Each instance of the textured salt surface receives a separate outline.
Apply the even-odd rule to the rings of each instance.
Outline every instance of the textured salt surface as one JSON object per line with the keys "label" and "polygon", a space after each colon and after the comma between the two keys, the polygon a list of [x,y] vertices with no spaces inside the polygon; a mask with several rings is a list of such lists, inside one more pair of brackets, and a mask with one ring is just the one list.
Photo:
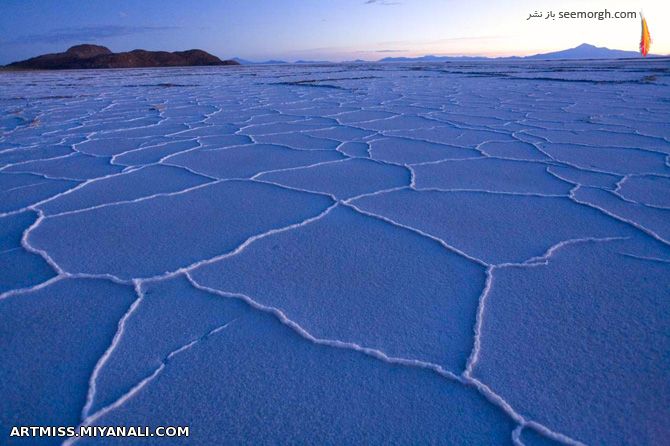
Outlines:
{"label": "textured salt surface", "polygon": [[[48,252],[51,258],[67,272],[82,272],[90,274],[108,274],[128,280],[133,278],[157,276],[234,250],[248,239],[258,234],[299,223],[324,211],[332,202],[330,198],[248,181],[222,181],[198,186],[182,192],[152,196],[110,205],[102,205],[71,213],[48,216],[28,233],[27,242],[38,249]],[[69,227],[69,231],[63,233],[62,226]]]}
{"label": "textured salt surface", "polygon": [[[85,402],[89,379],[99,357],[103,355],[116,329],[117,321],[121,318],[135,298],[133,287],[118,285],[106,280],[76,279],[62,279],[38,290],[26,292],[17,298],[8,298],[0,301],[0,334],[3,346],[0,350],[0,374],[4,395],[0,400],[0,433],[7,442],[10,427],[33,422],[37,425],[77,425],[80,419],[81,408]],[[42,438],[40,444],[53,444],[53,439]],[[24,440],[25,444],[35,444],[36,438]]]}
{"label": "textured salt surface", "polygon": [[480,192],[452,192],[406,189],[360,198],[352,203],[359,208],[391,219],[401,224],[418,229],[442,240],[449,245],[470,256],[491,264],[511,262],[523,262],[534,257],[542,256],[548,249],[564,240],[589,237],[634,236],[636,231],[625,224],[611,219],[596,210],[576,204],[566,197],[554,197],[514,194],[499,194]]}
{"label": "textured salt surface", "polygon": [[[576,437],[593,444],[662,444],[670,434],[670,429],[665,421],[668,390],[667,370],[670,365],[667,316],[670,312],[670,263],[635,258],[619,253],[627,241],[579,243],[560,248],[546,264],[495,269],[493,283],[487,299],[487,315],[482,328],[482,352],[473,373],[523,413],[562,432],[574,432]],[[594,431],[592,426],[600,423],[605,418],[610,429]],[[509,352],[495,346],[512,346]]]}
{"label": "textured salt surface", "polygon": [[443,249],[439,243],[374,218],[362,215],[349,208],[338,207],[315,223],[256,242],[240,254],[199,268],[192,273],[194,280],[208,287],[251,296],[261,304],[282,309],[288,318],[297,322],[307,331],[320,338],[341,340],[380,350],[392,356],[423,360],[439,364],[457,373],[463,369],[471,348],[471,332],[480,292],[485,282],[484,268],[456,254]]}
{"label": "textured salt surface", "polygon": [[[271,316],[248,309],[228,323],[223,316],[218,331],[205,331],[184,349],[169,352],[152,373],[146,387],[117,407],[100,415],[94,422],[101,425],[130,423],[134,425],[166,425],[177,417],[194,432],[209,431],[206,444],[228,444],[233,439],[254,444],[292,443],[341,444],[379,444],[390,443],[411,444],[418,438],[431,443],[474,445],[492,443],[511,444],[512,422],[473,389],[445,379],[427,370],[389,365],[353,351],[310,344]],[[119,444],[136,444],[130,438]],[[98,444],[92,440],[81,444]]]}
{"label": "textured salt surface", "polygon": [[[12,425],[191,425],[191,437],[176,444],[271,443],[376,444],[662,444],[667,441],[670,400],[670,281],[670,62],[651,61],[287,66],[79,72],[7,73],[0,76],[0,331],[0,444],[36,444],[6,437]],[[102,442],[71,438],[65,444]],[[104,445],[125,443],[123,439],[104,439]]]}
{"label": "textured salt surface", "polygon": [[330,194],[339,199],[345,199],[372,192],[404,186],[409,183],[411,176],[411,171],[403,166],[389,165],[366,159],[349,159],[341,162],[325,163],[305,168],[299,168],[270,172],[257,175],[256,179],[280,184],[291,187]]}

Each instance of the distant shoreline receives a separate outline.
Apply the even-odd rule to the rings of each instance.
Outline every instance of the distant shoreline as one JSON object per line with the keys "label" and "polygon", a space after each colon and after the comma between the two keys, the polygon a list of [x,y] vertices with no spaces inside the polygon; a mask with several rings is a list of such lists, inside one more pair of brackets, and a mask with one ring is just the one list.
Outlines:
{"label": "distant shoreline", "polygon": [[337,62],[324,60],[300,60],[292,62],[281,60],[271,60],[256,62],[236,57],[224,60],[199,49],[176,52],[136,50],[126,52],[114,53],[104,46],[89,44],[76,45],[61,53],[47,54],[0,66],[0,71],[18,71],[91,69],[140,68],[190,67],[195,66],[237,66],[316,65],[347,64],[405,63],[478,62],[549,61],[570,60],[574,61],[668,59],[670,55],[649,55],[643,58],[638,52],[611,49],[603,47],[598,47],[584,43],[576,47],[564,50],[527,56],[486,57],[482,56],[441,56],[427,55],[415,57],[387,57],[375,61],[351,60]]}

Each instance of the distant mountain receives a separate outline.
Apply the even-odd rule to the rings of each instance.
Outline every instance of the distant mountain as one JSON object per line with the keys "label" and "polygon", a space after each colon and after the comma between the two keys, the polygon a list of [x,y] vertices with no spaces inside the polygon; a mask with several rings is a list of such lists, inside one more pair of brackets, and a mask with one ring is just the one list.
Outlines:
{"label": "distant mountain", "polygon": [[293,63],[298,64],[331,64],[334,62],[322,60],[298,60]]}
{"label": "distant mountain", "polygon": [[128,52],[115,53],[103,46],[87,44],[72,46],[65,53],[56,53],[43,55],[22,61],[12,63],[4,67],[8,69],[31,70],[35,69],[46,70],[73,69],[124,68],[164,67],[189,66],[240,65],[234,60],[222,60],[204,51],[196,49],[185,51],[170,52],[160,51],[148,51],[139,49]]}
{"label": "distant mountain", "polygon": [[424,55],[426,56],[414,57],[387,57],[379,60],[379,62],[432,62],[455,61],[482,60],[488,60],[489,58],[481,56],[444,56]]}
{"label": "distant mountain", "polygon": [[637,52],[611,49],[603,47],[598,47],[585,43],[576,47],[560,51],[533,55],[522,57],[516,56],[492,58],[477,56],[439,56],[429,55],[418,57],[389,57],[379,60],[379,62],[428,62],[461,61],[496,60],[522,60],[526,59],[535,60],[581,59],[607,59],[630,58],[637,58],[642,56]]}
{"label": "distant mountain", "polygon": [[605,48],[606,47],[598,47],[584,43],[574,48],[553,52],[533,55],[525,57],[525,59],[541,59],[545,60],[566,59],[607,59],[630,58],[635,58],[642,57],[637,51],[628,51]]}
{"label": "distant mountain", "polygon": [[240,64],[245,65],[269,65],[288,64],[288,62],[281,60],[270,60],[258,62],[252,61],[247,60],[236,57],[232,59]]}

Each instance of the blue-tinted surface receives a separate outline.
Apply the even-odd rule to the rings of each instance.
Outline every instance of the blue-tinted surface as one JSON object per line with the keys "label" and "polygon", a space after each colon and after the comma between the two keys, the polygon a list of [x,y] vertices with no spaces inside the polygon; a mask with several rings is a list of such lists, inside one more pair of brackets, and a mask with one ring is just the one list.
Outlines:
{"label": "blue-tinted surface", "polygon": [[[0,336],[2,340],[0,351],[0,381],[3,387],[3,396],[0,400],[0,428],[4,444],[8,441],[8,431],[12,426],[31,425],[53,426],[77,424],[87,395],[89,379],[100,357],[105,353],[116,331],[118,322],[136,297],[131,287],[118,285],[102,280],[64,279],[38,290],[20,294],[0,300]],[[8,444],[54,444],[54,439],[18,438]]]}
{"label": "blue-tinted surface", "polygon": [[[363,444],[505,444],[517,440],[529,444],[663,444],[668,437],[669,321],[670,210],[667,198],[670,148],[668,60],[637,61],[267,66],[21,73],[0,75],[0,127],[0,394],[1,424],[191,425],[189,444],[290,443]],[[104,438],[89,443],[118,444],[123,440]]]}

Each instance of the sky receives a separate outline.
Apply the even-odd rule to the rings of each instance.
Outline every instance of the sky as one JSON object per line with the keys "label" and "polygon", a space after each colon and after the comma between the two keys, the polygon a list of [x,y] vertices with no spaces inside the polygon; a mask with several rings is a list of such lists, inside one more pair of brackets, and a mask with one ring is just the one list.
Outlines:
{"label": "sky", "polygon": [[560,19],[528,18],[529,14],[565,11],[643,11],[652,35],[652,54],[670,54],[670,0],[592,0],[572,1],[516,0],[512,2],[479,0],[88,0],[0,0],[0,65],[50,52],[60,52],[75,44],[92,43],[104,45],[116,52],[139,48],[170,51],[200,48],[222,58],[238,57],[254,61],[277,59],[289,61],[302,60],[376,60],[386,57],[433,55],[472,55],[495,56],[526,55],[565,49],[585,43],[612,48],[637,51],[640,37],[640,19]]}

